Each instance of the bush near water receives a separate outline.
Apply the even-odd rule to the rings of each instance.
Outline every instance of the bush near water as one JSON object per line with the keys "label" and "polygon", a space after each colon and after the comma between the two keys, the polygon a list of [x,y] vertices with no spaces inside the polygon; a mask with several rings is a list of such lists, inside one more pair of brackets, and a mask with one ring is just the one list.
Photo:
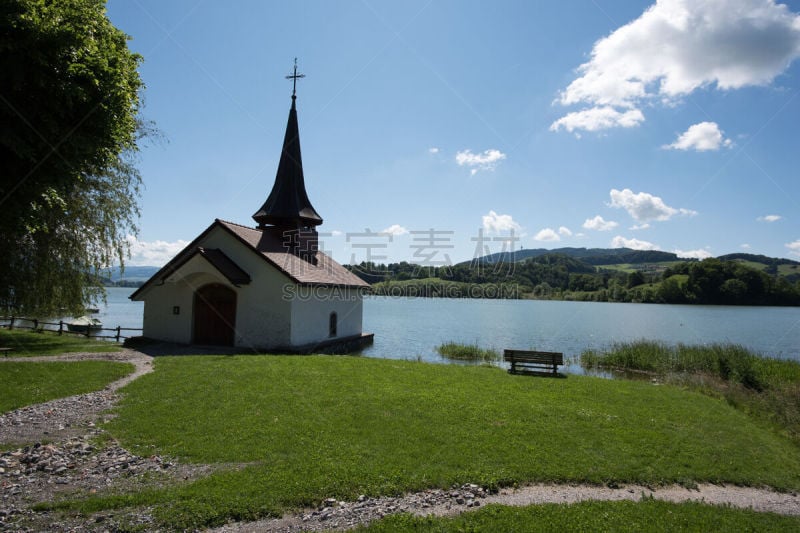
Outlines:
{"label": "bush near water", "polygon": [[488,362],[492,362],[500,360],[500,354],[496,350],[483,348],[479,347],[477,343],[473,344],[466,344],[450,341],[440,345],[436,348],[437,352],[443,357],[447,359],[463,361]]}

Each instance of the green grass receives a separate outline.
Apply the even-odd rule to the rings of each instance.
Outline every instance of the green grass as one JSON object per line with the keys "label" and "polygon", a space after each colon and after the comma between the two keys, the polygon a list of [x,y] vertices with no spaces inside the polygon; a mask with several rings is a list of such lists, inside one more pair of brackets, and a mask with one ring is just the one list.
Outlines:
{"label": "green grass", "polygon": [[713,398],[672,387],[578,376],[558,380],[511,376],[499,368],[426,364],[365,358],[254,356],[212,357],[158,357],[155,371],[126,386],[118,417],[109,424],[110,431],[137,454],[168,454],[190,462],[247,464],[242,468],[219,473],[192,483],[162,490],[68,502],[44,506],[87,512],[132,505],[154,505],[164,528],[187,529],[264,516],[319,503],[324,498],[354,499],[358,494],[385,495],[472,482],[491,488],[527,482],[597,483],[630,482],[647,484],[707,482],[773,486],[782,489],[800,489],[800,454],[789,440],[764,430],[744,414]]}
{"label": "green grass", "polygon": [[356,530],[363,533],[440,532],[469,532],[500,531],[504,532],[603,531],[627,532],[722,531],[783,531],[792,532],[800,530],[800,518],[733,508],[692,503],[677,504],[654,500],[645,500],[641,502],[622,501],[618,502],[589,501],[571,505],[561,504],[551,504],[522,507],[512,507],[493,505],[453,517],[415,517],[408,515],[394,515]]}
{"label": "green grass", "polygon": [[707,346],[669,345],[657,342],[640,341],[616,344],[605,352],[593,350],[584,352],[581,357],[581,363],[584,367],[644,371],[660,375],[673,382],[725,399],[728,403],[758,419],[766,419],[800,445],[800,362],[762,357],[738,345],[716,344]]}
{"label": "green grass", "polygon": [[110,383],[131,373],[134,369],[133,364],[101,361],[57,362],[0,362],[0,413],[9,411],[21,407],[54,399],[98,390]]}
{"label": "green grass", "polygon": [[1,329],[0,334],[0,346],[13,348],[8,357],[23,357],[47,355],[56,355],[68,352],[115,352],[120,350],[119,345],[111,342],[96,340],[72,334],[65,334],[60,336],[54,332],[48,332],[25,330],[10,330]]}
{"label": "green grass", "polygon": [[451,341],[440,345],[436,348],[437,352],[444,358],[452,360],[482,362],[492,362],[500,360],[500,354],[496,350],[478,347],[477,343],[469,345]]}
{"label": "green grass", "polygon": [[645,266],[664,269],[685,262],[681,260],[669,261],[653,262],[630,264],[632,263],[622,263],[602,265],[595,265],[600,269],[616,270],[629,273],[640,270]]}

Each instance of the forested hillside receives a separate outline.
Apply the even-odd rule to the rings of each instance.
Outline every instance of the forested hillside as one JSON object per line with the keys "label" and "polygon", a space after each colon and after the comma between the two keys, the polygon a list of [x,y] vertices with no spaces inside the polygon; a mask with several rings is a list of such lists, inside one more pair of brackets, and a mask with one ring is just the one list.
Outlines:
{"label": "forested hillside", "polygon": [[[382,265],[367,263],[348,266],[352,271],[371,284],[375,294],[400,296],[560,299],[565,300],[664,303],[747,305],[800,305],[800,263],[786,259],[775,259],[744,254],[701,260],[680,261],[673,254],[627,251],[620,253],[613,250],[597,250],[581,259],[560,253],[542,254],[519,261],[488,261],[484,258],[447,267],[426,267],[405,262]],[[645,263],[644,258],[657,260]],[[587,249],[572,249],[587,253]]]}

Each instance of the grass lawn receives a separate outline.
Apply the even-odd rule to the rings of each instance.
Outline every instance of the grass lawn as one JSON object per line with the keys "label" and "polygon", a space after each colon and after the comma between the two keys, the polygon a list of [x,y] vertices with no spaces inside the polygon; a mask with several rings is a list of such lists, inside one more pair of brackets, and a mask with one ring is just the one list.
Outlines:
{"label": "grass lawn", "polygon": [[10,330],[1,329],[0,334],[0,346],[14,348],[9,354],[10,357],[21,357],[51,355],[56,355],[68,352],[115,352],[120,350],[120,346],[114,343],[92,339],[72,334],[65,334],[60,336],[56,333],[50,332],[41,332],[29,330]]}
{"label": "grass lawn", "polygon": [[645,484],[709,482],[761,485],[793,490],[800,488],[800,454],[794,444],[717,399],[668,386],[576,376],[556,380],[509,375],[501,369],[347,357],[199,356],[157,358],[156,371],[127,386],[118,417],[108,425],[111,432],[139,454],[170,454],[192,462],[245,464],[243,468],[220,473],[182,486],[128,495],[96,496],[54,507],[87,511],[153,503],[164,527],[185,529],[269,515],[317,503],[328,497],[353,500],[358,494],[383,495],[470,482],[490,487],[529,482],[633,482]]}
{"label": "grass lawn", "polygon": [[571,505],[551,504],[517,508],[493,505],[454,517],[440,518],[393,515],[356,531],[365,533],[398,532],[420,532],[517,531],[533,532],[574,531],[656,532],[693,531],[783,531],[792,532],[800,530],[800,518],[696,503],[675,504],[653,500],[646,500],[642,502],[605,502],[589,501]]}
{"label": "grass lawn", "polygon": [[605,351],[587,350],[581,355],[581,365],[590,368],[598,368],[643,371],[661,376],[667,382],[676,383],[712,396],[723,398],[731,405],[757,419],[770,421],[778,430],[787,435],[800,445],[800,365],[797,361],[766,358],[737,345],[717,344],[700,346],[684,345],[670,346],[660,342],[639,341],[618,344]]}
{"label": "grass lawn", "polygon": [[54,399],[98,390],[110,383],[131,373],[134,369],[133,364],[100,361],[59,362],[0,362],[0,413],[9,411],[21,407]]}

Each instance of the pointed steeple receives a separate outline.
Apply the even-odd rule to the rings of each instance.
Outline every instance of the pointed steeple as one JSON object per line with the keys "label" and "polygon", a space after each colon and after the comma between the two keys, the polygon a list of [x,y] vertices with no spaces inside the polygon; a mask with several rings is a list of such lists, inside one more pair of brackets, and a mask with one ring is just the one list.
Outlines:
{"label": "pointed steeple", "polygon": [[314,227],[320,225],[323,221],[310,202],[305,188],[300,146],[296,106],[296,80],[305,76],[297,73],[297,65],[295,58],[294,74],[287,76],[293,83],[292,103],[289,115],[276,177],[272,190],[263,206],[253,215],[253,219],[258,223],[261,229],[271,225],[291,229]]}

